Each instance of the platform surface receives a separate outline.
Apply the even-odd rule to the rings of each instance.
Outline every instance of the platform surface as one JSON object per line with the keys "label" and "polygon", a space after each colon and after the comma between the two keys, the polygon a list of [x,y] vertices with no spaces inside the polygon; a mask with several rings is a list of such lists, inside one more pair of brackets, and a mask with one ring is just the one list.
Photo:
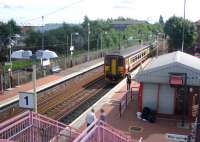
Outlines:
{"label": "platform surface", "polygon": [[[173,119],[161,118],[157,115],[157,121],[154,123],[149,123],[149,122],[138,119],[136,115],[137,111],[137,93],[138,89],[136,88],[140,85],[136,82],[132,81],[131,87],[135,88],[134,91],[135,92],[133,99],[129,104],[127,109],[124,112],[121,118],[120,119],[119,112],[119,104],[120,100],[123,96],[124,92],[126,92],[127,91],[126,86],[126,79],[125,79],[121,82],[100,100],[92,106],[74,121],[70,124],[72,126],[81,130],[85,129],[87,127],[86,124],[85,119],[87,114],[91,109],[92,108],[94,109],[97,117],[98,119],[100,116],[100,111],[98,111],[102,108],[104,109],[107,115],[106,120],[107,123],[129,135],[131,135],[134,140],[138,141],[141,137],[143,138],[143,142],[175,142],[172,140],[170,140],[166,138],[168,133],[172,134],[187,135],[191,132],[190,129],[188,129],[178,128],[177,125],[180,120],[176,119]],[[138,71],[137,69],[136,71],[132,73],[132,76]]]}
{"label": "platform surface", "polygon": [[[103,64],[103,58],[102,58],[100,59],[99,59],[88,62],[74,66],[58,73],[52,74],[54,75],[49,75],[45,77],[38,79],[36,83],[36,90],[39,91],[40,91],[50,85],[55,84],[58,82],[74,76],[83,72],[90,69],[102,64]],[[28,91],[31,92],[32,90],[32,82],[27,82],[29,83],[22,84],[18,87],[12,88],[12,89],[8,91],[4,91],[3,94],[0,94],[0,108],[1,108],[5,106],[18,100],[19,100],[18,92]]]}

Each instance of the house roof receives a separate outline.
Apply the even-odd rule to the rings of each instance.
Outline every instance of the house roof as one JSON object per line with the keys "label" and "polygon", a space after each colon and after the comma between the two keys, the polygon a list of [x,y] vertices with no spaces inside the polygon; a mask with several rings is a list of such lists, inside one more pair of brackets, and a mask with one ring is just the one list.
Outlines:
{"label": "house roof", "polygon": [[157,68],[164,66],[171,64],[178,63],[194,69],[200,71],[200,59],[196,57],[186,53],[178,51],[177,51],[163,55],[160,56],[156,58],[154,58],[150,64],[144,68],[144,71],[155,69],[159,69]]}

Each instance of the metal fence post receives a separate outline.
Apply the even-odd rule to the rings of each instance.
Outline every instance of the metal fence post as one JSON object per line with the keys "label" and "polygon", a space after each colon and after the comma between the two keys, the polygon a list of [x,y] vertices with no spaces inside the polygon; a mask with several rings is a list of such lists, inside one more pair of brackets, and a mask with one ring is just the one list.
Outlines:
{"label": "metal fence post", "polygon": [[196,131],[195,142],[200,142],[200,87],[199,90],[199,103],[198,101],[199,105],[198,103],[198,109],[197,120]]}

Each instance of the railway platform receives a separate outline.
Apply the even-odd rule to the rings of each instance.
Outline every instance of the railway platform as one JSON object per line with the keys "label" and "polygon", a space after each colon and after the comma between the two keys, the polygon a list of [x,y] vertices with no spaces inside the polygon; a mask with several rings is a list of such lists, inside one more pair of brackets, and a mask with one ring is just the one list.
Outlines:
{"label": "railway platform", "polygon": [[[63,81],[74,77],[80,74],[88,71],[99,66],[103,65],[103,58],[102,58],[100,59],[99,59],[84,63],[65,70],[58,73],[57,73],[38,79],[36,85],[36,91],[38,92],[50,87],[59,83]],[[28,82],[19,86],[20,87],[12,88],[11,90],[7,90],[2,93],[4,94],[0,94],[0,109],[6,106],[19,100],[18,92],[25,91],[32,92],[32,82]]]}
{"label": "railway platform", "polygon": [[[131,84],[131,88],[133,88],[133,97],[130,101],[120,117],[120,114],[119,109],[120,103],[127,91],[126,86],[126,79],[125,79],[116,86],[107,94],[100,100],[97,102],[86,111],[74,121],[69,125],[77,129],[83,130],[87,127],[86,124],[85,119],[87,114],[92,108],[95,109],[95,112],[98,119],[100,116],[100,110],[102,107],[105,111],[107,115],[106,120],[107,123],[117,129],[123,131],[126,135],[130,135],[134,141],[140,141],[142,138],[142,142],[172,142],[174,141],[168,138],[167,139],[168,134],[181,135],[189,135],[191,131],[188,129],[180,128],[179,129],[178,124],[180,121],[176,119],[170,118],[161,117],[157,116],[157,121],[154,123],[150,123],[137,118],[137,92],[139,89],[139,85],[138,83],[133,81]],[[140,67],[138,69],[131,73],[133,77],[140,68]],[[144,63],[144,67],[148,62],[148,61]]]}

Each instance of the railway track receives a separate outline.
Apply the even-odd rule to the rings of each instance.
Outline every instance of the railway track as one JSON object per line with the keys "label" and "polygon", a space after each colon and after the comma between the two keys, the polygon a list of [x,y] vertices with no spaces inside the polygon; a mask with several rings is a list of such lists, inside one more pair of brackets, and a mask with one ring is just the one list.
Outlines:
{"label": "railway track", "polygon": [[[62,94],[58,93],[59,94],[47,94],[41,97],[39,97],[38,112],[54,119],[59,120],[63,122],[68,124],[72,121],[88,108],[99,99],[104,95],[111,89],[111,85],[110,85],[105,81],[103,77],[101,77],[83,86],[85,87],[71,94],[66,96],[66,95],[65,91],[62,91]],[[20,108],[16,106],[9,111],[4,112],[0,120],[2,120],[9,119],[5,117],[6,115],[11,117],[16,115],[25,111],[25,109]]]}
{"label": "railway track", "polygon": [[108,84],[98,92],[92,96],[87,100],[83,103],[81,104],[67,115],[66,115],[60,119],[59,120],[64,123],[67,124],[69,124],[79,116],[90,107],[95,103],[108,92],[112,89],[110,88],[113,88],[113,85],[109,84],[108,86]]}
{"label": "railway track", "polygon": [[51,108],[45,110],[44,114],[54,119],[59,120],[64,117],[68,115],[71,112],[75,110],[81,105],[88,101],[89,99],[99,93],[102,89],[108,85],[104,80],[103,77],[100,78],[88,84],[85,88],[78,91],[73,94],[72,94],[68,96],[63,99],[61,96],[60,100],[61,99],[63,100],[58,103],[53,103],[56,105],[51,105]]}
{"label": "railway track", "polygon": [[[67,84],[64,90],[55,89],[52,93],[48,92],[43,95],[39,95],[38,98],[38,112],[45,115],[58,120],[62,118],[76,109],[79,105],[84,104],[87,100],[100,91],[106,86],[106,84],[102,76],[102,73],[96,72],[95,75],[91,76],[92,75],[86,75],[87,80],[73,80],[68,82],[68,86]],[[18,102],[15,103],[17,104],[15,104],[6,111],[1,112],[0,122],[1,122],[10,118],[16,115],[25,111],[27,110],[19,107]],[[100,78],[98,77],[101,76]]]}

